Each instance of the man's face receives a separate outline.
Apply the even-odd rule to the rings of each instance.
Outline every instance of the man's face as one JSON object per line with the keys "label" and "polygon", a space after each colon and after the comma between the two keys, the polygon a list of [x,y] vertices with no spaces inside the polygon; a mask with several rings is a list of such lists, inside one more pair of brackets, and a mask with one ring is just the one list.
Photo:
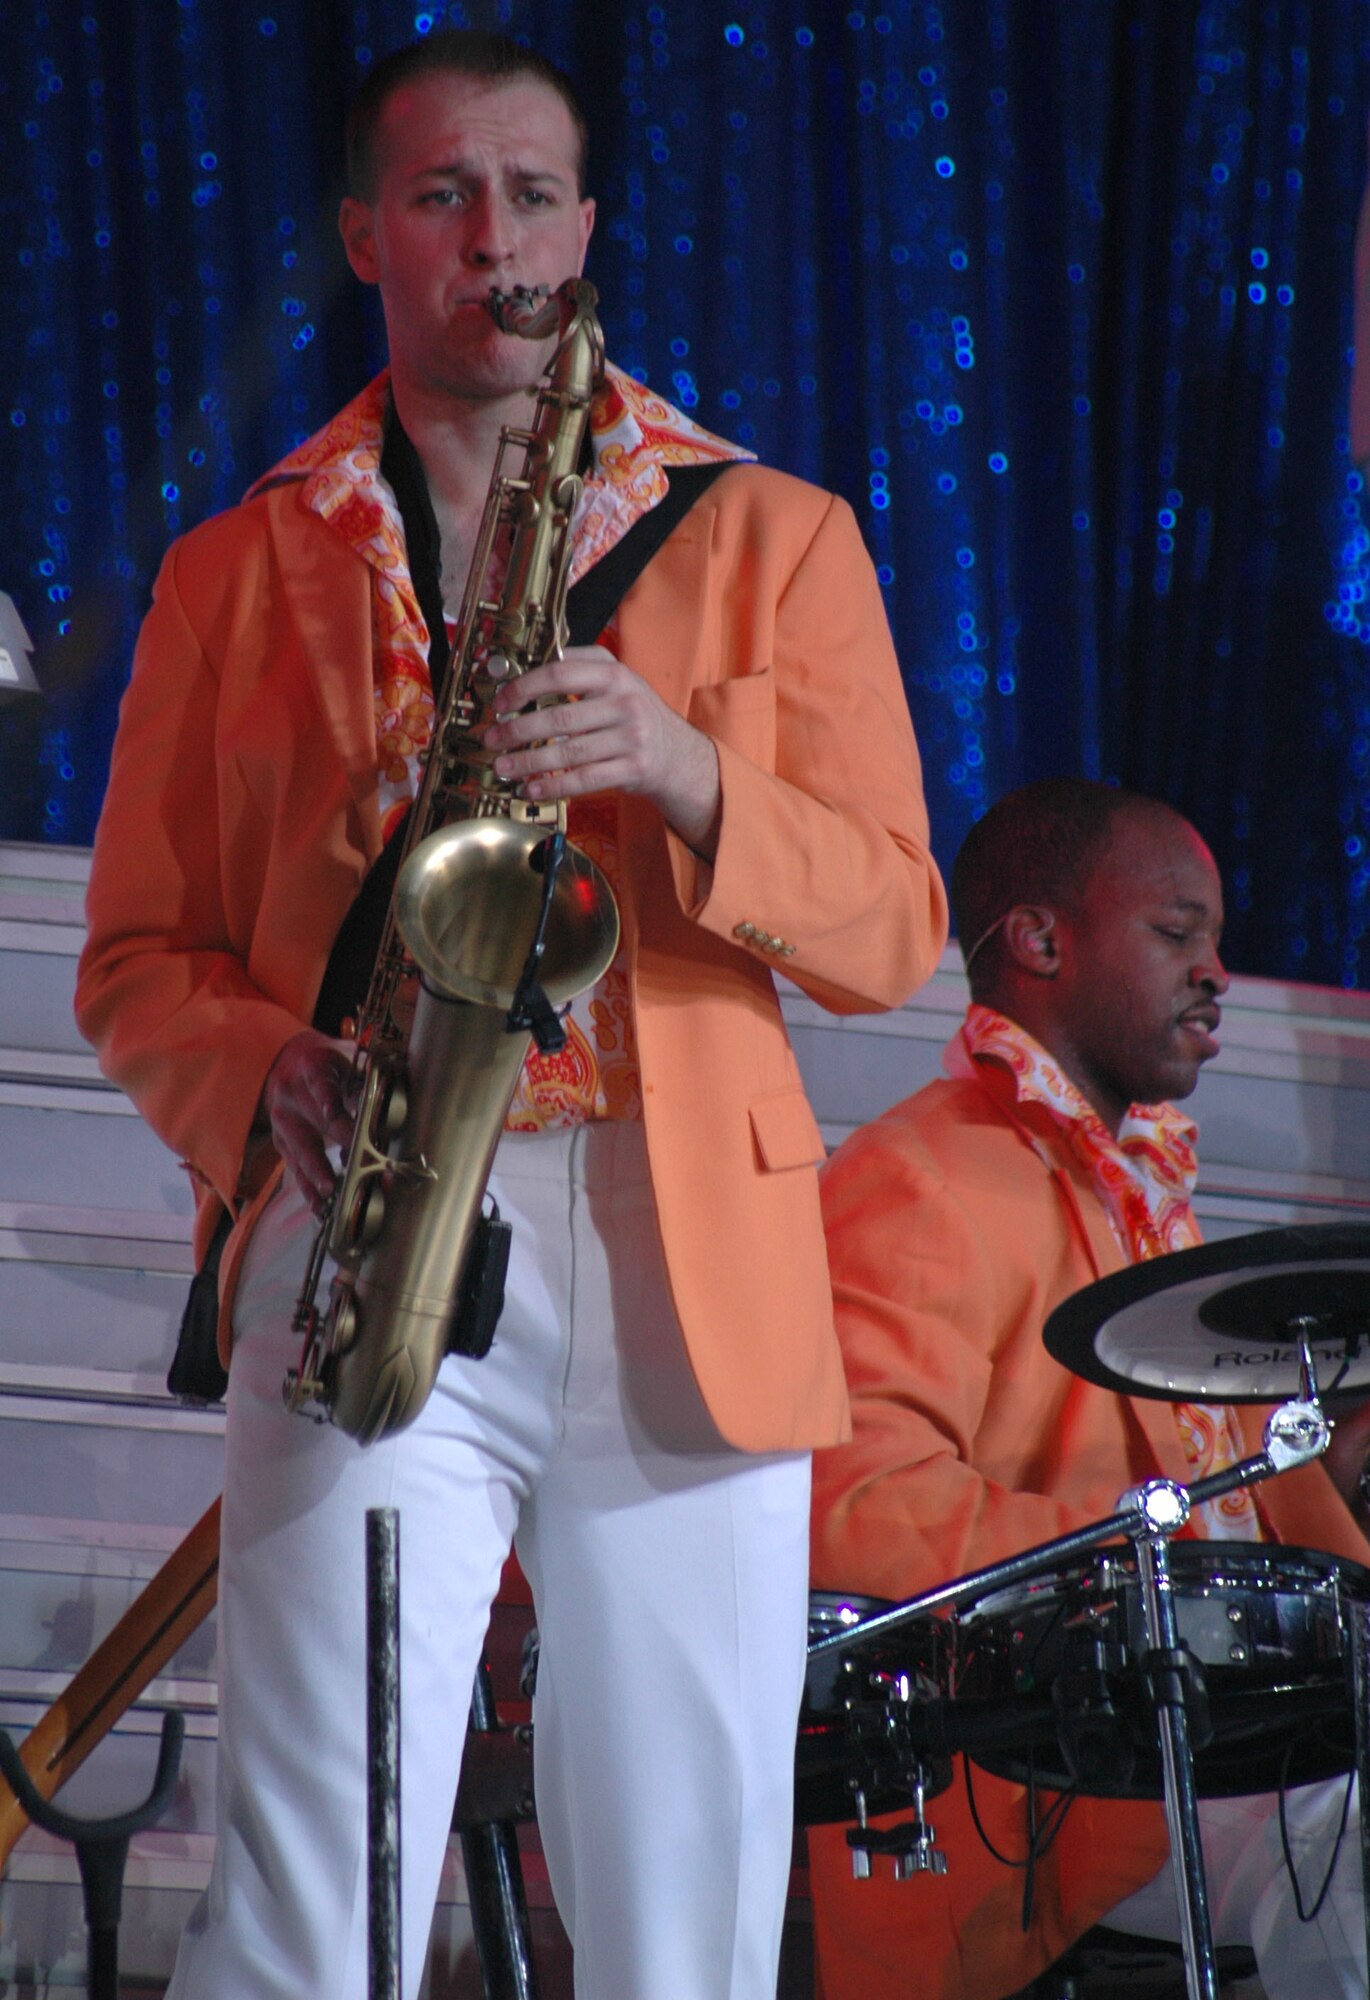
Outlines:
{"label": "man's face", "polygon": [[395,380],[418,395],[481,402],[516,396],[536,384],[556,342],[533,342],[499,332],[484,303],[492,289],[558,284],[582,271],[595,205],[577,194],[578,141],[568,109],[555,91],[533,78],[492,85],[448,72],[420,77],[395,91],[384,107],[375,139],[376,185],[372,202],[344,201],[339,224],[356,275],[380,286]]}
{"label": "man's face", "polygon": [[1120,813],[1087,881],[1077,912],[1057,912],[1055,928],[1059,960],[1052,1007],[1057,1029],[1052,1052],[1113,1128],[1131,1104],[1183,1098],[1194,1090],[1201,1065],[1217,1053],[1218,999],[1229,984],[1217,953],[1223,920],[1222,887],[1213,859],[1196,832],[1176,814],[1143,809]]}

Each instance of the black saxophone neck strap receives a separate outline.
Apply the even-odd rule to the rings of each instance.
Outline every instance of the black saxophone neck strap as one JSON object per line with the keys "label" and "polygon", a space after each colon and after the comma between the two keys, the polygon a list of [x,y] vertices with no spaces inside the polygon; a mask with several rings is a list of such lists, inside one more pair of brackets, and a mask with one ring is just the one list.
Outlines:
{"label": "black saxophone neck strap", "polygon": [[[733,460],[668,469],[668,491],[567,594],[568,637],[572,645],[591,645],[610,622],[625,594],[687,512]],[[408,818],[398,826],[364,880],[338,931],[319,991],[312,1024],[324,1034],[338,1035],[345,1020],[356,1015],[364,1003],[394,886]],[[395,492],[405,532],[412,578],[430,635],[429,660],[432,685],[440,688],[447,666],[448,648],[442,604],[440,538],[422,463],[391,406],[380,468]]]}

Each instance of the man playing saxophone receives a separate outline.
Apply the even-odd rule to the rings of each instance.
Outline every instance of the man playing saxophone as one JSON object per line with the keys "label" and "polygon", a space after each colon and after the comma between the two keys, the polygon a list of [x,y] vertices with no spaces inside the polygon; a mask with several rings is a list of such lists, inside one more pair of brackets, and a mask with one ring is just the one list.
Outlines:
{"label": "man playing saxophone", "polygon": [[498,780],[532,801],[567,800],[571,836],[612,883],[622,920],[618,956],[566,1021],[567,1045],[524,1064],[489,1183],[514,1236],[504,1312],[487,1357],[449,1356],[414,1423],[368,1447],[282,1408],[294,1300],[350,1121],[351,1050],[311,1024],[339,926],[419,783],[446,623],[463,593],[502,431],[527,424],[552,346],[502,332],[489,294],[556,286],[581,269],[595,214],[583,188],[585,123],[563,76],[512,42],[466,34],[433,36],[377,65],[352,111],[342,235],[354,272],[381,292],[390,368],[234,508],[171,548],[138,646],[94,858],[77,1013],[108,1071],[195,1174],[202,1247],[225,1209],[234,1219],[220,1265],[221,1337],[231,1357],[222,1531],[219,1804],[214,1877],[182,1940],[173,1995],[360,1996],[365,1989],[363,1513],[377,1503],[401,1510],[404,1987],[418,1989],[485,1619],[512,1541],[532,1585],[542,1643],[535,1714],[537,1811],[556,1898],[575,1948],[577,1993],[621,2000],[751,2000],[773,1992],[790,1853],[794,1738],[806,1638],[809,1449],[845,1436],[848,1408],[831,1315],[814,1168],[823,1150],[778,1013],[776,967],[838,1013],[895,1006],[933,969],[945,938],[945,898],[929,851],[917,755],[875,579],[849,510],[833,497],[761,468],[611,367],[595,398],[571,582],[594,571],[692,468],[723,467],[634,579],[598,634],[504,689],[483,740]]}

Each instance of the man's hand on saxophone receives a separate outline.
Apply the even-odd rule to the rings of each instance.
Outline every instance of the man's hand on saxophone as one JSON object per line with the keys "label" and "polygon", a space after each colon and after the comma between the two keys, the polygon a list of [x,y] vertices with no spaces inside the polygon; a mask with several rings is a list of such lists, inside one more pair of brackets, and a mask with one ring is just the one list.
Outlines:
{"label": "man's hand on saxophone", "polygon": [[261,1118],[270,1128],[272,1142],[287,1171],[295,1178],[315,1215],[320,1215],[334,1189],[336,1174],[326,1154],[329,1146],[347,1147],[353,1129],[348,1094],[353,1072],[350,1047],[308,1027],[283,1044],[266,1076],[261,1095]]}
{"label": "man's hand on saxophone", "polygon": [[[601,646],[569,648],[562,659],[538,667],[502,688],[494,704],[500,719],[489,727],[484,741],[499,753],[493,767],[501,780],[522,780],[526,797],[543,800],[569,799],[607,790],[633,791],[650,799],[680,838],[705,861],[714,860],[722,811],[717,751],[711,739],[670,708],[641,676]],[[529,706],[551,698],[554,707]]]}

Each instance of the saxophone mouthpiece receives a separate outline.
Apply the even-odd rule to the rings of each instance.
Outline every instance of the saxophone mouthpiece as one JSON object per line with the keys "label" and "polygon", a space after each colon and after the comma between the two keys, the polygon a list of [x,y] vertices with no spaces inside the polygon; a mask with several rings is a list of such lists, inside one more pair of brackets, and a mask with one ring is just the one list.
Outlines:
{"label": "saxophone mouthpiece", "polygon": [[598,298],[596,288],[583,278],[570,277],[554,290],[545,285],[532,288],[515,286],[507,294],[492,288],[487,300],[488,308],[502,331],[529,339],[540,339],[555,334],[564,335],[575,317],[592,313]]}
{"label": "saxophone mouthpiece", "polygon": [[486,302],[488,309],[501,331],[527,338],[536,338],[553,329],[558,321],[554,318],[551,325],[544,324],[548,316],[546,303],[551,295],[547,284],[534,287],[513,286],[507,293],[492,286]]}

